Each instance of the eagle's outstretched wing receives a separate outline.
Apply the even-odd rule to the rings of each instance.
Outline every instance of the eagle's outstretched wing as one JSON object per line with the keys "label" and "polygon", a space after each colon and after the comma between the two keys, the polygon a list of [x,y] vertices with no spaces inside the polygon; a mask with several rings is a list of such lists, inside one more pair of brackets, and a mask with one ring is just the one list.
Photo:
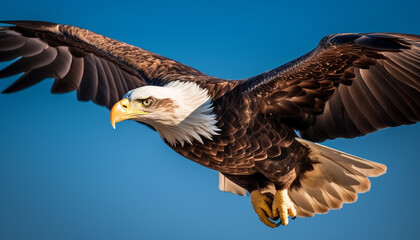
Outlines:
{"label": "eagle's outstretched wing", "polygon": [[351,138],[369,133],[385,127],[414,123],[420,120],[420,36],[402,34],[372,33],[370,34],[343,34],[331,35],[323,38],[314,50],[303,56],[282,66],[257,76],[248,79],[241,84],[242,90],[262,100],[261,111],[271,114],[275,118],[300,131],[302,137],[314,141],[319,141],[341,137]]}
{"label": "eagle's outstretched wing", "polygon": [[98,104],[110,107],[131,89],[148,84],[161,85],[174,80],[194,81],[208,89],[213,98],[217,98],[241,83],[240,87],[245,91],[263,100],[260,111],[271,112],[280,120],[301,131],[302,137],[315,141],[321,141],[328,138],[360,136],[384,127],[412,123],[420,120],[420,36],[393,34],[342,34],[328,36],[321,41],[318,47],[311,52],[283,66],[244,81],[227,81],[211,77],[185,65],[131,45],[120,42],[86,30],[71,26],[44,22],[10,21],[4,22],[15,26],[0,27],[0,61],[17,60],[0,72],[0,78],[14,75],[23,72],[24,74],[4,92],[14,92],[31,86],[46,78],[55,78],[51,92],[56,93],[78,90],[78,100],[92,100]]}
{"label": "eagle's outstretched wing", "polygon": [[54,78],[55,81],[51,90],[54,94],[78,90],[78,100],[92,100],[96,103],[111,108],[114,103],[123,97],[129,90],[148,84],[162,85],[173,80],[181,80],[196,81],[202,86],[207,88],[213,97],[221,96],[224,90],[230,89],[238,83],[213,78],[185,65],[137,47],[76,27],[45,22],[23,21],[3,21],[14,26],[0,27],[0,61],[17,60],[0,72],[0,79],[24,72],[21,77],[3,92],[7,93],[17,91],[31,86],[46,78]]}

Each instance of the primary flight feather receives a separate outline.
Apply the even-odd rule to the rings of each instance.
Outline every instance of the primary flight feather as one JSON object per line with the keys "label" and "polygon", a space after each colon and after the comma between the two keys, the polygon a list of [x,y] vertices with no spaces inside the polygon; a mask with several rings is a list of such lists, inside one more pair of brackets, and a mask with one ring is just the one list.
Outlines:
{"label": "primary flight feather", "polygon": [[390,126],[415,123],[420,120],[420,36],[407,34],[379,33],[360,34],[354,33],[330,35],[322,39],[315,49],[303,56],[268,72],[243,80],[225,80],[209,76],[185,65],[137,47],[123,43],[77,27],[44,22],[24,21],[6,21],[10,26],[0,27],[0,61],[16,60],[0,72],[0,78],[23,73],[4,93],[11,93],[31,86],[47,78],[55,78],[51,93],[61,93],[77,90],[78,99],[84,101],[90,100],[111,109],[111,122],[114,127],[117,122],[129,119],[144,123],[155,129],[166,143],[174,150],[186,158],[220,172],[220,189],[242,195],[250,193],[252,206],[262,222],[271,227],[288,224],[288,216],[312,216],[316,213],[324,213],[356,200],[357,194],[369,190],[370,183],[367,177],[379,176],[387,171],[384,165],[366,160],[313,143],[340,137],[353,138]]}

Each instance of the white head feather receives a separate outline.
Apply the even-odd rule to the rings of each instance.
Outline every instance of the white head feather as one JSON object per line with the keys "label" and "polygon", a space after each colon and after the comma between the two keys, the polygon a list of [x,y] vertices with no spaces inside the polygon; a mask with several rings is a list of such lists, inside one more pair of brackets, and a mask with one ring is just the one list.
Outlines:
{"label": "white head feather", "polygon": [[131,92],[130,99],[144,99],[149,97],[153,97],[157,99],[169,99],[173,101],[173,109],[161,108],[152,109],[153,111],[138,120],[153,126],[156,129],[162,138],[170,144],[174,146],[178,143],[183,146],[186,142],[190,144],[195,140],[203,143],[202,136],[211,140],[213,135],[217,135],[220,130],[216,125],[216,116],[213,112],[212,102],[207,90],[200,87],[195,82],[188,82],[174,81],[167,84],[162,87],[158,86],[146,86],[138,88]]}

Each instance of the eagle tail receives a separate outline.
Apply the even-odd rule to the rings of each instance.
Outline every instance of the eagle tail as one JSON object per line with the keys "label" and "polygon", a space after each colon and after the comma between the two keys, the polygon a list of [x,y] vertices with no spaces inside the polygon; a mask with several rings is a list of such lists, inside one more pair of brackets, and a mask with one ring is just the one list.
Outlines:
{"label": "eagle tail", "polygon": [[243,188],[229,179],[225,177],[222,173],[219,172],[219,190],[226,192],[230,192],[241,196],[245,196],[247,195],[247,191]]}
{"label": "eagle tail", "polygon": [[331,209],[337,209],[341,208],[343,203],[350,203],[357,200],[357,194],[370,190],[370,182],[368,177],[374,177],[382,175],[386,172],[386,166],[382,164],[370,161],[317,144],[301,139],[296,139],[302,144],[310,149],[309,157],[313,164],[314,169],[306,172],[300,178],[300,187],[291,187],[289,190],[289,196],[294,204],[299,217],[311,217],[316,213],[320,214],[326,213]]}

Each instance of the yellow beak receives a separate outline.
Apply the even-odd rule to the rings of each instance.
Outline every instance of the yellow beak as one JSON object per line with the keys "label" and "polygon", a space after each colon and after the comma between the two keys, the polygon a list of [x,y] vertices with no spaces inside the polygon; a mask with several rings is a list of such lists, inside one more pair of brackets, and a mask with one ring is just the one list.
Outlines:
{"label": "yellow beak", "polygon": [[114,104],[114,105],[111,110],[110,117],[111,123],[114,129],[115,129],[115,123],[123,121],[129,119],[134,119],[138,117],[140,115],[144,115],[148,113],[140,110],[139,112],[138,110],[133,111],[130,106],[130,102],[129,100],[125,98],[118,102]]}

